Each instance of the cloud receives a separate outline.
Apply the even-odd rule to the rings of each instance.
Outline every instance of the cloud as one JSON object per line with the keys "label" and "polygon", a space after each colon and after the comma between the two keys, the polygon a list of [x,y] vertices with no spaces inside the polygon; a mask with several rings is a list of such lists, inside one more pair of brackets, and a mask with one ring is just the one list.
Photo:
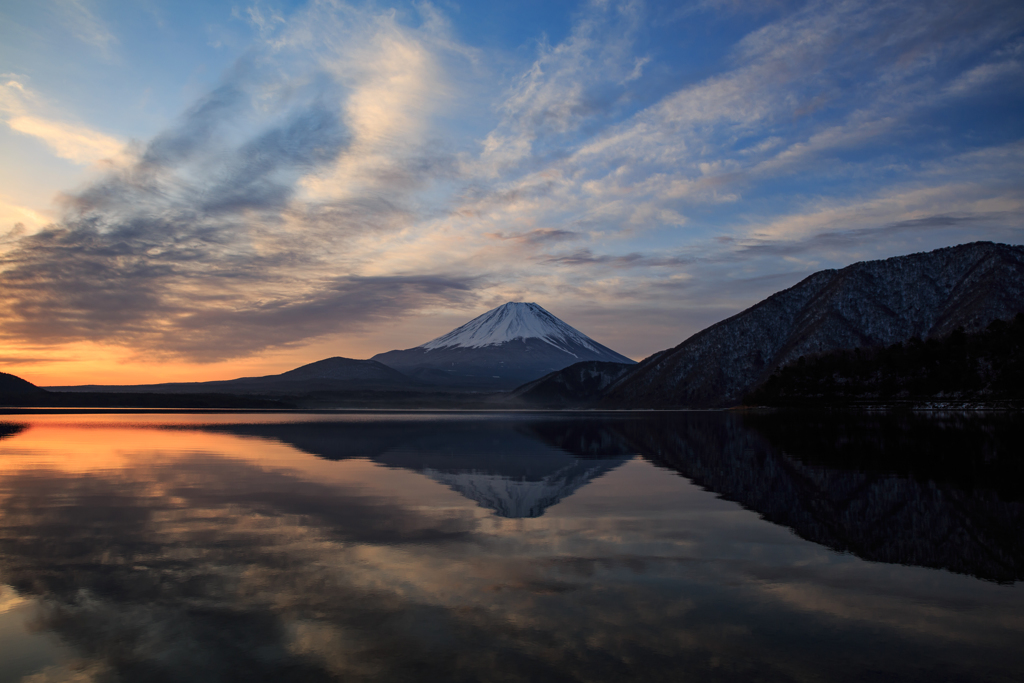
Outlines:
{"label": "cloud", "polygon": [[[268,347],[285,346],[333,332],[350,331],[368,323],[384,321],[409,309],[467,300],[472,293],[472,278],[419,275],[382,277],[343,276],[316,281],[291,282],[287,274],[308,259],[296,252],[232,253],[217,235],[190,232],[169,218],[160,222],[138,222],[106,235],[88,224],[50,228],[22,240],[17,249],[3,257],[4,337],[55,343],[85,339],[105,339],[127,344],[143,353],[211,361],[251,354]],[[143,252],[140,244],[154,245]]]}
{"label": "cloud", "polygon": [[554,143],[571,141],[577,134],[614,115],[625,104],[628,84],[641,78],[643,66],[649,62],[649,57],[634,57],[630,52],[643,16],[642,4],[634,2],[605,2],[586,5],[569,37],[559,45],[540,44],[538,58],[517,78],[497,106],[503,121],[484,139],[481,160],[492,174],[535,156],[543,157]]}
{"label": "cloud", "polygon": [[458,93],[452,79],[472,58],[472,52],[451,41],[448,27],[429,6],[422,7],[423,25],[415,30],[399,23],[393,13],[369,14],[339,3],[313,2],[308,12],[275,43],[276,49],[304,48],[312,38],[322,45],[316,56],[318,66],[344,89],[341,106],[343,120],[351,137],[349,153],[304,178],[300,187],[310,199],[329,197],[336,199],[386,195],[397,190],[401,193],[422,189],[436,179],[452,175],[455,163],[452,153],[436,144],[434,122]]}
{"label": "cloud", "polygon": [[65,26],[80,40],[96,48],[107,58],[111,58],[113,46],[117,45],[119,41],[102,20],[95,15],[86,5],[85,0],[54,0],[62,10]]}
{"label": "cloud", "polygon": [[[727,259],[732,260],[748,256],[760,256],[765,255],[789,257],[807,253],[817,254],[842,250],[855,250],[872,241],[884,238],[887,242],[887,249],[892,251],[892,245],[899,239],[905,237],[918,238],[945,232],[949,229],[978,229],[992,222],[1001,223],[1018,218],[1014,213],[999,212],[987,215],[934,215],[898,221],[867,228],[841,229],[815,233],[795,240],[748,240],[738,243],[735,250]],[[1009,237],[1012,242],[1024,238],[1024,227],[1010,229],[1003,233],[1004,239]]]}
{"label": "cloud", "polygon": [[386,322],[410,310],[464,303],[472,299],[475,279],[463,276],[400,276],[364,277],[346,276],[324,284],[309,298],[267,302],[249,309],[232,311],[226,318],[222,310],[198,311],[178,320],[173,331],[151,341],[151,346],[184,354],[200,360],[214,360],[251,354],[266,348],[292,345],[331,333],[352,332],[371,324]]}
{"label": "cloud", "polygon": [[579,239],[583,237],[582,233],[562,229],[544,228],[539,228],[523,233],[514,234],[492,233],[489,235],[500,240],[509,240],[531,245],[543,244],[543,243],[567,241]]}
{"label": "cloud", "polygon": [[965,95],[1003,80],[1014,78],[1019,79],[1024,70],[1024,66],[1019,59],[1010,59],[1005,61],[982,64],[962,74],[946,87],[945,91],[952,95]]}
{"label": "cloud", "polygon": [[[258,3],[245,8],[245,20],[249,22],[258,32],[261,38],[265,39],[271,35],[278,26],[285,23],[285,19],[279,14],[272,9],[267,9],[265,15],[263,10]],[[232,9],[232,15],[239,18],[242,18],[238,8],[236,7]]]}
{"label": "cloud", "polygon": [[669,256],[653,256],[636,253],[620,255],[595,255],[589,250],[581,250],[570,254],[546,256],[544,262],[572,266],[605,265],[624,268],[643,268],[686,265],[694,262],[693,257]]}
{"label": "cloud", "polygon": [[[752,221],[737,234],[755,240],[778,241],[797,240],[814,234],[902,226],[912,226],[961,228],[968,226],[1008,227],[1019,223],[1024,211],[1024,189],[1014,177],[1012,169],[1018,168],[1024,153],[1024,146],[1017,143],[945,159],[926,168],[914,183],[886,188],[873,195],[848,199],[818,199],[810,202],[800,211],[777,216],[767,221]],[[945,224],[935,221],[940,216]]]}
{"label": "cloud", "polygon": [[[352,49],[371,66],[360,73],[338,73],[340,58],[327,61],[294,33],[313,31],[319,42],[334,38],[341,18],[326,19],[322,2],[263,53],[251,53],[226,74],[221,84],[191,107],[177,123],[140,147],[131,162],[115,167],[82,190],[63,196],[64,218],[37,233],[12,239],[0,259],[3,336],[59,343],[85,339],[127,345],[141,354],[209,361],[248,355],[269,348],[297,344],[329,333],[348,332],[417,308],[469,301],[476,278],[467,274],[448,275],[440,268],[379,276],[367,275],[352,247],[359,239],[397,229],[396,222],[408,213],[401,205],[421,183],[405,176],[420,172],[443,174],[448,172],[422,144],[422,136],[405,124],[415,108],[416,97],[406,98],[409,75],[392,80],[409,58],[395,52],[400,45],[430,61],[428,48],[386,16],[362,16],[363,25],[374,30]],[[85,135],[61,140],[63,153],[85,155]],[[338,168],[373,176],[369,182],[346,181]],[[387,153],[397,133],[406,137],[398,158]],[[34,130],[52,140],[70,127]],[[282,59],[295,68],[285,76],[278,70]],[[417,163],[387,172],[417,154]],[[308,191],[315,177],[322,191]],[[337,186],[324,188],[326,177]]]}
{"label": "cloud", "polygon": [[65,123],[26,116],[19,116],[7,120],[8,126],[15,131],[41,139],[57,156],[79,164],[88,165],[98,161],[117,157],[124,148],[124,143],[116,138],[90,129],[84,126]]}
{"label": "cloud", "polygon": [[39,358],[16,356],[0,356],[0,363],[7,365],[32,364],[37,363],[52,362],[52,359],[40,357]]}
{"label": "cloud", "polygon": [[48,108],[36,94],[15,78],[10,78],[0,86],[0,114],[4,115],[4,121],[14,131],[40,139],[59,157],[83,165],[90,165],[103,160],[122,159],[125,149],[125,141],[79,124],[56,120],[39,114]]}
{"label": "cloud", "polygon": [[0,232],[0,250],[2,252],[3,245],[11,243],[25,233],[27,229],[36,229],[51,222],[51,218],[31,208],[15,203],[0,195],[0,231],[6,226],[9,226],[7,232]]}
{"label": "cloud", "polygon": [[[811,4],[746,36],[734,50],[734,68],[677,91],[579,148],[573,158],[574,166],[615,171],[602,177],[590,170],[592,186],[633,187],[660,174],[675,183],[690,182],[708,174],[703,168],[711,156],[725,187],[750,185],[750,174],[767,173],[811,162],[813,156],[857,148],[892,136],[915,108],[932,106],[936,97],[934,81],[920,78],[924,55],[934,55],[932,78],[941,77],[986,39],[995,43],[1013,33],[1009,27],[996,31],[989,26],[957,44],[948,43],[950,23],[961,20],[976,25],[985,20],[981,11],[964,18],[960,5],[945,3],[937,7],[852,2],[839,5]],[[809,120],[796,127],[785,119],[805,117],[812,102],[828,103],[827,109],[846,111],[839,125],[824,125]],[[759,142],[736,151],[734,142],[768,134]],[[1002,4],[1019,25],[1022,12]],[[785,144],[780,152],[766,158],[761,155]],[[887,31],[877,30],[884,22]]]}
{"label": "cloud", "polygon": [[[910,121],[942,103],[938,84],[956,79],[985,53],[1000,54],[1024,18],[1019,8],[999,2],[966,13],[958,2],[926,7],[918,4],[849,2],[838,5],[813,3],[790,12],[746,36],[734,49],[728,69],[666,94],[660,101],[626,116],[618,123],[563,148],[563,156],[517,177],[506,175],[496,192],[475,198],[468,216],[487,216],[491,225],[512,224],[525,220],[548,225],[586,226],[592,239],[601,242],[606,254],[580,253],[555,258],[567,266],[645,263],[642,251],[622,250],[631,234],[681,225],[693,226],[667,242],[674,247],[698,246],[715,230],[748,234],[749,215],[766,209],[782,223],[788,220],[784,195],[774,195],[770,208],[751,204],[746,197],[757,197],[764,185],[778,184],[781,173],[793,176],[801,189],[815,186],[814,176],[846,181],[847,192],[881,196],[892,187],[865,179],[872,172],[883,178],[895,171],[886,145],[913,135]],[[1014,191],[992,185],[1015,174],[1006,166],[1000,174],[987,174],[985,185],[967,193],[970,171],[962,170],[963,187],[945,202],[942,211],[974,213],[981,196],[1011,196]],[[899,169],[907,183],[901,195],[919,203],[941,197],[950,178],[939,179],[930,169]],[[898,197],[889,200],[892,211],[872,211],[872,201],[849,201],[849,222],[882,226],[896,221]],[[519,89],[530,97],[558,79],[535,64]],[[849,229],[825,214],[806,213],[806,230]],[[694,220],[690,208],[704,203],[730,206],[710,220]],[[516,148],[537,158],[536,137],[511,137],[502,132],[503,140],[516,140]],[[574,55],[575,37],[549,53]],[[952,40],[954,25],[970,26],[970,34]],[[932,164],[960,173],[955,156],[947,161]],[[810,201],[798,191],[791,194],[791,205]],[[878,160],[849,162],[845,158],[867,154]],[[999,10],[1009,19],[1005,25],[990,21]],[[501,147],[493,137],[485,155]],[[562,126],[567,118],[544,113]],[[543,195],[530,192],[537,187],[547,188]],[[844,205],[841,189],[834,204]]]}

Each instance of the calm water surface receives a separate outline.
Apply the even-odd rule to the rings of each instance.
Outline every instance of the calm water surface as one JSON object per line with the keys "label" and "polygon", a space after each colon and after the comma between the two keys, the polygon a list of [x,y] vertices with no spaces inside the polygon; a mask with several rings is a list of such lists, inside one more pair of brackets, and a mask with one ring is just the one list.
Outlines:
{"label": "calm water surface", "polygon": [[1024,676],[1024,432],[1020,417],[974,415],[828,416],[701,413],[544,415],[520,414],[235,414],[0,415],[0,681],[865,681],[1021,681]]}

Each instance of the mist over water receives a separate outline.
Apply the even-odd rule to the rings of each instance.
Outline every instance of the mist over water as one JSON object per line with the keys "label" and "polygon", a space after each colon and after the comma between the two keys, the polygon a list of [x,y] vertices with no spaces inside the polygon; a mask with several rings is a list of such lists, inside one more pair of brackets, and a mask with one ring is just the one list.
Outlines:
{"label": "mist over water", "polygon": [[0,681],[590,681],[1017,680],[1024,667],[1024,463],[1018,453],[1023,421],[1006,415],[566,414],[233,414],[9,415],[0,419]]}

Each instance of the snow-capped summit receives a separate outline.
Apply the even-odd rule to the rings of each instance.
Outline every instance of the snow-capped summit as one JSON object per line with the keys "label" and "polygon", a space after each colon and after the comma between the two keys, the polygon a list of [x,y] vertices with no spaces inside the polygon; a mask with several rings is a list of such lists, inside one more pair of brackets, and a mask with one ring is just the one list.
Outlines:
{"label": "snow-capped summit", "polygon": [[571,354],[573,346],[580,346],[598,353],[598,344],[582,333],[562,321],[535,303],[509,302],[487,312],[453,331],[424,344],[417,348],[434,349],[457,347],[466,348],[477,348],[501,344],[519,339],[540,339]]}
{"label": "snow-capped summit", "polygon": [[414,348],[379,354],[372,359],[420,380],[444,386],[489,390],[506,390],[581,361],[595,360],[633,364],[632,360],[600,344],[561,320],[535,303],[510,302],[491,310],[446,334]]}

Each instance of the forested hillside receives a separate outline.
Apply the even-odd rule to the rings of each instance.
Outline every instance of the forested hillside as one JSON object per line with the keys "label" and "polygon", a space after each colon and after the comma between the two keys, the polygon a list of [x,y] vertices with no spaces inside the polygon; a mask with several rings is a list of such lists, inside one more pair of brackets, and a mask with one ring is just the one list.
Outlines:
{"label": "forested hillside", "polygon": [[1024,314],[1019,314],[1011,321],[994,321],[983,331],[968,334],[959,329],[944,337],[925,340],[915,338],[906,343],[897,343],[884,348],[844,350],[811,357],[802,357],[778,370],[746,397],[744,404],[774,406],[841,404],[850,402],[911,400],[1024,401]]}

